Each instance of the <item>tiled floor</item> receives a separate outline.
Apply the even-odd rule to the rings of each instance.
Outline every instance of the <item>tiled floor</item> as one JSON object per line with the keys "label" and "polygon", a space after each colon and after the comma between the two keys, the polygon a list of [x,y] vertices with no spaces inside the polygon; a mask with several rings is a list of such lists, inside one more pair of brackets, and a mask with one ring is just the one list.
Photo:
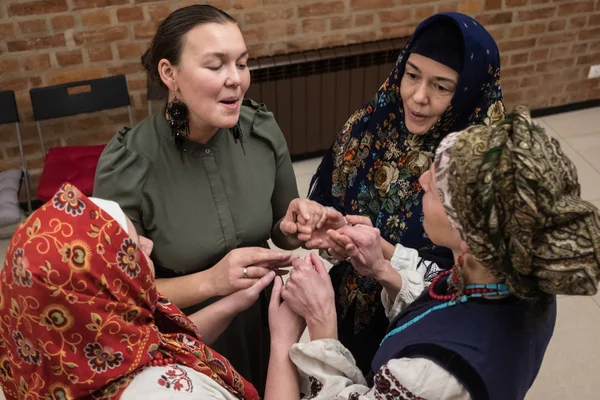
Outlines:
{"label": "tiled floor", "polygon": [[[539,375],[533,387],[527,396],[527,400],[544,400],[573,399],[592,400],[600,397],[600,381],[595,374],[596,367],[600,366],[600,294],[593,298],[584,298],[560,297],[558,301],[558,317],[557,326]],[[550,135],[559,139],[565,152],[577,167],[582,188],[582,197],[600,208],[600,107],[545,117],[537,120]],[[294,164],[300,195],[306,196],[311,178],[320,160],[307,160]],[[8,240],[0,240],[0,259],[3,259],[8,244]],[[299,250],[297,254],[307,254],[305,250]]]}

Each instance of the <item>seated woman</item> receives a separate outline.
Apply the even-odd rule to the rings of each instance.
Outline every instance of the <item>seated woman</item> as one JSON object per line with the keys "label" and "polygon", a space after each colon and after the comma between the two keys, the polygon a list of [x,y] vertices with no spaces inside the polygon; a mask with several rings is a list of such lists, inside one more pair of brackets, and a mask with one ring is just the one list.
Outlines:
{"label": "seated woman", "polygon": [[0,384],[7,399],[29,398],[66,399],[89,397],[108,399],[167,399],[192,398],[229,400],[259,398],[256,389],[241,376],[225,358],[206,345],[216,340],[236,314],[250,307],[276,275],[272,270],[247,289],[238,291],[187,317],[172,303],[158,292],[154,278],[154,266],[149,257],[153,242],[138,235],[133,225],[115,202],[88,198],[71,185],[65,184],[52,200],[33,213],[18,229],[11,240],[0,276]]}
{"label": "seated woman", "polygon": [[[395,317],[371,364],[371,372],[365,380],[348,351],[337,341],[334,296],[329,277],[318,258],[296,263],[282,292],[282,297],[292,310],[306,319],[312,342],[291,346],[290,357],[285,357],[282,345],[272,356],[269,381],[278,382],[280,392],[269,391],[267,400],[279,398],[293,399],[299,396],[292,384],[297,379],[290,367],[292,361],[298,367],[302,380],[301,391],[314,399],[377,399],[381,398],[442,399],[523,399],[536,378],[555,325],[556,313],[555,295],[595,295],[600,277],[600,215],[594,205],[582,200],[575,167],[560,149],[560,145],[532,121],[527,110],[520,107],[495,127],[474,126],[446,137],[437,150],[434,164],[420,179],[423,190],[424,228],[433,242],[451,249],[455,260],[453,269],[438,276],[427,290]],[[382,256],[379,231],[365,218],[362,223],[342,228],[331,236],[340,252],[347,252],[352,263],[359,269],[371,269],[377,277],[395,273]],[[298,332],[274,331],[272,341],[289,345]],[[294,319],[287,310],[271,314],[271,323],[281,325],[281,321]],[[397,273],[395,283],[384,287],[402,297],[403,276]]]}
{"label": "seated woman", "polygon": [[[420,175],[430,167],[437,145],[449,133],[464,129],[469,125],[494,123],[504,116],[500,79],[500,55],[495,41],[482,25],[469,16],[457,13],[441,13],[428,18],[419,24],[386,81],[367,104],[352,115],[323,159],[312,181],[308,198],[347,214],[365,214],[381,232],[384,243],[383,250],[386,258],[399,260],[423,258],[418,268],[428,284],[441,269],[452,267],[451,253],[446,249],[435,249],[422,227],[422,190],[418,181]],[[330,270],[335,291],[340,341],[349,349],[365,373],[389,322],[378,299],[382,286],[369,277],[361,276],[340,256],[341,261]]]}

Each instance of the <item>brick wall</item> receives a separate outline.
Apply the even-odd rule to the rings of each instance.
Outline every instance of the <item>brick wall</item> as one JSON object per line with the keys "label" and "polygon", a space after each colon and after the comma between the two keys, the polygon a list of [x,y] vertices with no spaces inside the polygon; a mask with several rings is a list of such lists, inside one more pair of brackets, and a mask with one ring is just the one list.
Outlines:
{"label": "brick wall", "polygon": [[[337,0],[214,0],[208,2],[231,13],[240,23],[252,56],[267,55],[409,35],[421,19],[440,11],[459,11],[474,16],[486,26],[499,44],[502,60],[502,83],[508,106],[523,102],[537,108],[600,98],[600,79],[586,80],[589,65],[600,64],[600,0]],[[135,111],[135,119],[139,121],[147,115],[146,82],[139,60],[160,21],[176,8],[198,2],[188,1],[109,0],[1,0],[0,5],[0,90],[16,90],[29,168],[34,171],[34,179],[43,165],[28,95],[29,88],[126,73]],[[47,146],[105,143],[128,119],[126,109],[43,122]],[[0,125],[0,170],[19,167],[14,128]]]}

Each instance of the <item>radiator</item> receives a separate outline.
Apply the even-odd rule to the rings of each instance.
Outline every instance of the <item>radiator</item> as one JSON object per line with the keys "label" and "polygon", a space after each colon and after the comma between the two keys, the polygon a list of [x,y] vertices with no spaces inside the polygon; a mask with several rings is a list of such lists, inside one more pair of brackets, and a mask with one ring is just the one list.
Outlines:
{"label": "radiator", "polygon": [[249,61],[252,81],[246,97],[265,104],[274,114],[285,136],[293,160],[303,159],[321,154],[324,150],[328,149],[350,115],[372,97],[387,77],[395,64],[400,51],[406,43],[405,38],[366,43],[253,59]]}
{"label": "radiator", "polygon": [[[294,161],[320,155],[328,149],[350,115],[369,100],[385,80],[395,64],[401,50],[406,43],[406,39],[393,39],[273,56],[250,59],[248,63],[252,78],[252,82],[245,96],[266,105],[274,114],[285,136],[291,156]],[[163,98],[164,94],[149,82],[148,95],[150,100]]]}

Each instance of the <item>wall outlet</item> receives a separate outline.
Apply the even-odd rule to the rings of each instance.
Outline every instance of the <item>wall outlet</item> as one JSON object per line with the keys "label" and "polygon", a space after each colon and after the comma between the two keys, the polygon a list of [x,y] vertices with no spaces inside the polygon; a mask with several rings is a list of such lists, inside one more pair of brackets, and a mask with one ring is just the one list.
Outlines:
{"label": "wall outlet", "polygon": [[599,78],[600,76],[600,63],[599,65],[595,65],[591,66],[589,71],[588,78],[589,79]]}

